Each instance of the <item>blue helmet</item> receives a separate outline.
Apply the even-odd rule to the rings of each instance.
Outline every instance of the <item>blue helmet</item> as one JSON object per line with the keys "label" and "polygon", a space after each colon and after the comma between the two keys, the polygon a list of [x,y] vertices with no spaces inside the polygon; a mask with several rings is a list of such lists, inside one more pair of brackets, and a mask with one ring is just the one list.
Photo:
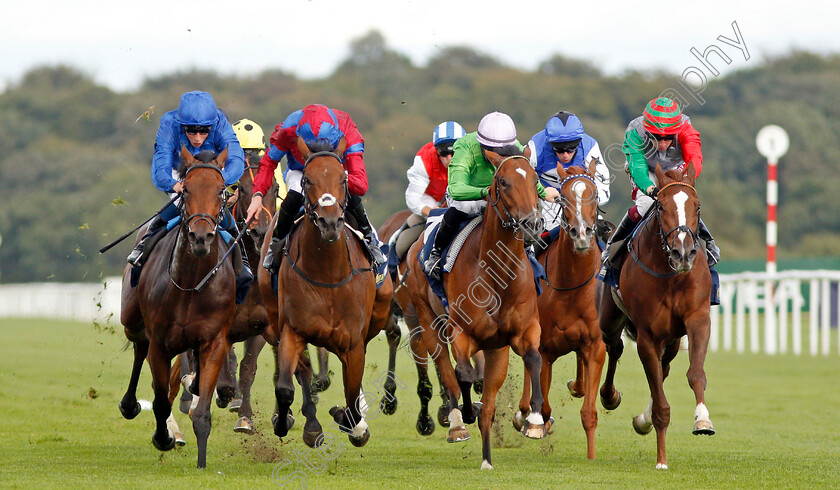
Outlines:
{"label": "blue helmet", "polygon": [[460,124],[454,121],[447,121],[440,124],[434,129],[432,142],[434,146],[444,145],[451,146],[458,139],[462,137],[466,134],[464,130]]}
{"label": "blue helmet", "polygon": [[547,123],[545,129],[546,138],[550,143],[569,142],[578,141],[582,138],[584,131],[581,121],[575,114],[563,111],[560,111],[552,116]]}
{"label": "blue helmet", "polygon": [[200,126],[212,126],[218,121],[218,110],[213,98],[209,93],[201,91],[192,91],[183,94],[180,100],[177,116],[178,121],[181,125]]}

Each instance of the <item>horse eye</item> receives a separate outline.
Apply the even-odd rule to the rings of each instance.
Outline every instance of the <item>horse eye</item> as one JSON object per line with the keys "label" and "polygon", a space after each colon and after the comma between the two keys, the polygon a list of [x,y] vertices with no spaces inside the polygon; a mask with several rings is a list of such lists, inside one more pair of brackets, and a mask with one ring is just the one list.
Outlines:
{"label": "horse eye", "polygon": [[503,177],[499,179],[500,185],[503,187],[507,187],[507,183],[505,179]]}

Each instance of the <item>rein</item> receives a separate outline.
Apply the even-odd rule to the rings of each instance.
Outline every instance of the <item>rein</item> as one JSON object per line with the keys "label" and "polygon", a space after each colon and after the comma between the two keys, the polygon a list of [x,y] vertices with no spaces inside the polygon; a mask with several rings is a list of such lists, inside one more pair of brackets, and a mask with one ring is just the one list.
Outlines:
{"label": "rein", "polygon": [[[351,281],[355,276],[369,271],[375,273],[375,269],[373,265],[367,268],[358,269],[353,267],[352,257],[347,243],[349,236],[345,232],[345,241],[348,258],[348,262],[350,263],[351,271],[349,275],[340,281],[332,283],[321,282],[311,278],[302,270],[297,266],[297,262],[292,258],[289,252],[291,237],[287,240],[282,253],[288,258],[288,262],[293,271],[297,273],[302,279],[311,284],[318,287],[329,288],[337,288],[345,285]],[[298,241],[298,258],[300,258],[300,245]],[[345,224],[346,227],[350,226]]]}
{"label": "rein", "polygon": [[[260,167],[257,165],[248,165],[246,168],[248,171],[251,178],[252,186],[255,179],[254,169],[258,169]],[[268,215],[269,222],[273,217],[273,215],[263,203],[261,206],[260,213],[264,213]],[[232,213],[235,218],[237,212],[240,200],[238,199],[236,203],[233,206]],[[250,229],[256,228],[258,226],[258,219],[251,222]],[[251,197],[253,200],[253,195]]]}

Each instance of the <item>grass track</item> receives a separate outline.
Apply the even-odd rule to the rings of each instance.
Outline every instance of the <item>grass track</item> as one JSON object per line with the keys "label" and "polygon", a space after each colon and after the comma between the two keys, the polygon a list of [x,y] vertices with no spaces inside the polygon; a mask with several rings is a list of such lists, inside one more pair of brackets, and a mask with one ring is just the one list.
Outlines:
{"label": "grass track", "polygon": [[[399,407],[395,415],[370,419],[371,439],[365,448],[355,449],[338,430],[330,427],[326,409],[341,401],[340,365],[333,356],[330,368],[339,373],[319,404],[319,417],[326,430],[340,436],[341,453],[330,462],[310,453],[317,474],[295,459],[306,448],[300,437],[302,416],[283,443],[272,434],[269,419],[273,406],[269,353],[263,352],[254,390],[258,435],[244,436],[232,433],[235,415],[212,404],[213,428],[208,446],[208,469],[196,470],[195,440],[188,417],[176,413],[189,445],[163,454],[152,447],[153,415],[145,410],[133,421],[124,420],[116,409],[128,380],[132,354],[122,350],[125,340],[118,326],[114,334],[83,323],[44,320],[0,319],[0,487],[223,487],[228,488],[275,487],[272,472],[279,481],[298,471],[306,476],[309,488],[438,488],[460,483],[481,488],[549,488],[582,486],[652,488],[837,487],[840,480],[840,359],[834,344],[829,357],[713,353],[707,358],[707,402],[717,433],[714,437],[691,436],[694,402],[685,378],[687,355],[682,351],[675,361],[665,387],[671,407],[671,424],[668,434],[668,471],[655,471],[655,437],[635,435],[629,419],[644,408],[649,396],[638,357],[629,347],[618,369],[617,384],[623,395],[622,405],[611,413],[599,408],[596,461],[585,459],[585,436],[579,420],[580,401],[569,396],[564,385],[573,372],[573,358],[563,358],[555,364],[555,384],[550,397],[557,421],[553,434],[543,441],[526,440],[511,428],[510,417],[522,384],[521,361],[512,359],[508,381],[499,396],[493,450],[494,471],[481,472],[480,432],[471,425],[472,440],[459,445],[446,444],[441,426],[429,437],[418,436],[414,428],[418,406],[415,371],[403,350],[398,355],[397,376],[409,386],[397,392]],[[382,335],[370,344],[365,380],[372,380],[387,367],[385,339]],[[151,399],[150,375],[144,366],[137,397]],[[438,397],[430,405],[436,414]]]}

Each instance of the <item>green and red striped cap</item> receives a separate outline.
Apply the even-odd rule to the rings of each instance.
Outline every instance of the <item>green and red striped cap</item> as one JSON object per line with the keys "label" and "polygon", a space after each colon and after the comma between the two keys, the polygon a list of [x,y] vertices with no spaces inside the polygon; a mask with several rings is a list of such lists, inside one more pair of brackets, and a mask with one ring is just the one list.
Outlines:
{"label": "green and red striped cap", "polygon": [[650,101],[645,108],[643,114],[643,125],[645,130],[653,134],[665,135],[676,134],[680,129],[682,125],[682,115],[678,103],[669,98],[664,97],[660,97]]}

